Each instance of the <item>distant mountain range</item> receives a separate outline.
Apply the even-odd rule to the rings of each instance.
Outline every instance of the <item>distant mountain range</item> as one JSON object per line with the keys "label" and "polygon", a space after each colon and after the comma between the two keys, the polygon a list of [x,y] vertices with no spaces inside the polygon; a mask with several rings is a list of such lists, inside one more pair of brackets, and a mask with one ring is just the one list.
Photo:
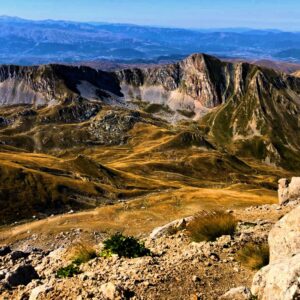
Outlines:
{"label": "distant mountain range", "polygon": [[155,62],[163,60],[179,60],[192,53],[203,52],[221,57],[253,59],[267,59],[300,62],[300,32],[283,32],[276,30],[228,29],[195,30],[163,28],[131,25],[127,24],[81,23],[66,21],[55,21],[51,20],[35,21],[3,16],[0,19],[0,64],[17,64],[28,65],[54,62],[71,63],[82,61],[111,60],[122,62],[146,63],[150,61]]}

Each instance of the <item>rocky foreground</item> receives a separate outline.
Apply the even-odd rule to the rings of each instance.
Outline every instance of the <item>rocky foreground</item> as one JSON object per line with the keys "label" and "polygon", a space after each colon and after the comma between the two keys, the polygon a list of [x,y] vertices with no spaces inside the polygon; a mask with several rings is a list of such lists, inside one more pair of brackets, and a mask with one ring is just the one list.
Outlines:
{"label": "rocky foreground", "polygon": [[[300,299],[300,286],[299,282],[300,266],[300,207],[294,185],[297,180],[293,179],[290,190],[288,181],[281,181],[279,194],[281,204],[250,207],[245,210],[227,211],[239,220],[238,227],[234,236],[222,236],[214,242],[192,242],[185,228],[190,219],[176,221],[163,227],[154,229],[150,235],[144,238],[145,244],[154,255],[140,258],[97,257],[80,266],[80,274],[64,279],[57,278],[57,270],[68,264],[70,249],[74,243],[81,240],[84,233],[79,229],[58,234],[49,244],[42,246],[38,243],[39,238],[35,236],[28,240],[0,247],[0,299],[28,299],[32,300],[49,299],[201,299],[250,299],[277,300]],[[270,264],[262,269],[258,273],[243,266],[237,259],[236,253],[248,242],[263,242],[268,240],[270,248]],[[97,243],[96,247],[99,253],[106,235],[101,233],[94,233]],[[293,194],[293,200],[286,197],[287,193]],[[38,244],[41,248],[33,248]]]}

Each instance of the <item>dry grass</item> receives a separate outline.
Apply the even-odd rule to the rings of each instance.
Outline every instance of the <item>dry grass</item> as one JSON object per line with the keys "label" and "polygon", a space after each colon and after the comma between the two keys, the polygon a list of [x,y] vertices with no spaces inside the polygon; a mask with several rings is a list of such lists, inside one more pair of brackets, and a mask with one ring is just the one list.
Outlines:
{"label": "dry grass", "polygon": [[79,265],[82,263],[88,262],[90,260],[98,256],[97,255],[95,248],[89,243],[84,241],[82,241],[73,245],[69,250],[69,257],[75,264]]}
{"label": "dry grass", "polygon": [[[253,170],[245,168],[244,164],[216,151],[203,151],[196,147],[180,149],[161,150],[161,145],[171,142],[177,133],[167,128],[161,128],[153,125],[137,124],[130,132],[131,138],[128,144],[120,146],[101,146],[79,148],[75,147],[45,154],[24,153],[0,150],[0,193],[5,190],[5,196],[0,201],[0,222],[14,216],[30,218],[51,205],[55,208],[59,204],[60,211],[69,211],[71,204],[73,210],[90,209],[106,201],[129,200],[126,205],[120,204],[99,208],[70,215],[61,215],[22,225],[0,229],[0,243],[7,243],[35,233],[49,235],[78,228],[88,231],[121,231],[129,235],[147,233],[155,227],[160,226],[176,219],[192,215],[197,211],[219,209],[223,210],[277,202],[277,192],[267,187],[261,183],[277,184],[277,177],[290,177],[290,175],[274,167],[262,165],[255,161],[246,162]],[[78,153],[83,154],[88,160],[78,161]],[[79,195],[74,202],[73,194]],[[11,196],[6,191],[14,192]]]}
{"label": "dry grass", "polygon": [[269,247],[267,243],[260,244],[256,244],[250,243],[246,245],[237,253],[237,260],[241,262],[242,265],[250,269],[255,270],[261,269],[262,267],[266,266],[269,262]]}
{"label": "dry grass", "polygon": [[[49,236],[58,234],[58,233],[72,230],[74,228],[80,228],[87,232],[99,231],[104,232],[113,232],[120,231],[127,235],[135,235],[148,233],[154,228],[165,224],[174,220],[192,215],[197,211],[206,210],[213,210],[216,206],[223,210],[235,208],[243,208],[252,205],[259,205],[277,202],[277,193],[263,189],[248,189],[247,185],[243,187],[239,186],[226,189],[190,188],[184,188],[177,190],[169,190],[140,197],[125,204],[121,203],[110,206],[101,207],[93,210],[71,214],[60,215],[29,223],[12,227],[6,227],[0,228],[0,244],[8,244],[21,239],[25,239],[33,234],[43,235],[47,240]],[[176,197],[181,199],[181,204],[179,208],[175,201]],[[147,208],[143,205],[147,202]]]}
{"label": "dry grass", "polygon": [[187,229],[192,240],[196,242],[205,241],[215,241],[219,237],[223,235],[233,235],[236,229],[237,224],[237,220],[231,215],[221,211],[214,211],[210,212],[206,212],[198,213],[193,221],[188,225]]}

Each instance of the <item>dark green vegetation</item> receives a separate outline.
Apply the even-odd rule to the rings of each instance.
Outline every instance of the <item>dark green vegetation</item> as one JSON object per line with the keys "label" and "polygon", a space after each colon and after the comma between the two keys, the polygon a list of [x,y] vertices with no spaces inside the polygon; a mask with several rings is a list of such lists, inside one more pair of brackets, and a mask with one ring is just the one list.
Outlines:
{"label": "dark green vegetation", "polygon": [[136,238],[132,237],[125,236],[119,233],[117,233],[113,235],[108,239],[104,241],[104,248],[101,253],[101,256],[106,257],[108,257],[112,255],[112,254],[116,254],[120,257],[134,258],[151,255],[151,254],[150,250],[145,247],[144,244],[137,240]]}
{"label": "dark green vegetation", "polygon": [[269,247],[267,243],[259,244],[255,244],[251,243],[246,245],[237,253],[237,257],[238,261],[240,261],[242,265],[253,270],[257,270],[269,264]]}
{"label": "dark green vegetation", "polygon": [[73,263],[65,267],[60,268],[57,272],[56,275],[58,278],[67,278],[72,277],[81,273],[77,264]]}
{"label": "dark green vegetation", "polygon": [[226,235],[230,235],[232,236],[235,232],[237,224],[237,220],[230,214],[220,211],[212,211],[210,212],[204,212],[198,213],[192,222],[188,225],[187,229],[192,240],[196,242],[207,241],[215,241],[219,237]]}

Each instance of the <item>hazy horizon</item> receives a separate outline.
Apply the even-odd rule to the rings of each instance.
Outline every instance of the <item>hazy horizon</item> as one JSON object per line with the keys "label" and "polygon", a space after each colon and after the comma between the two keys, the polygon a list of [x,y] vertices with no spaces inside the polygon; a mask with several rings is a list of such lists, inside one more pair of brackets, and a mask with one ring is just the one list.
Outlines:
{"label": "hazy horizon", "polygon": [[228,0],[224,5],[224,1],[218,0],[213,1],[203,0],[188,0],[184,2],[176,2],[169,0],[154,1],[150,2],[142,0],[101,0],[103,1],[89,0],[84,1],[78,0],[71,1],[65,0],[58,1],[52,0],[39,1],[35,0],[22,1],[20,0],[13,0],[8,3],[4,3],[0,4],[0,10],[2,15],[11,16],[32,20],[59,20],[79,22],[87,22],[120,23],[159,27],[197,29],[221,29],[225,28],[274,29],[286,31],[300,31],[300,22],[298,17],[300,10],[300,4],[296,0],[278,1],[264,0],[266,1],[251,0],[246,3],[235,0]]}
{"label": "hazy horizon", "polygon": [[88,24],[99,24],[122,25],[128,25],[144,27],[162,28],[171,29],[199,30],[208,31],[224,30],[233,31],[245,31],[249,30],[266,31],[270,31],[293,32],[300,32],[300,28],[298,29],[290,30],[273,27],[260,28],[258,27],[244,27],[240,26],[232,27],[191,27],[175,26],[169,25],[171,26],[156,24],[140,24],[131,22],[119,22],[101,21],[85,20],[87,21],[81,20],[63,19],[47,18],[33,19],[12,15],[0,15],[0,18],[6,18],[17,19],[25,21],[42,22],[50,21],[57,22],[64,22]]}

